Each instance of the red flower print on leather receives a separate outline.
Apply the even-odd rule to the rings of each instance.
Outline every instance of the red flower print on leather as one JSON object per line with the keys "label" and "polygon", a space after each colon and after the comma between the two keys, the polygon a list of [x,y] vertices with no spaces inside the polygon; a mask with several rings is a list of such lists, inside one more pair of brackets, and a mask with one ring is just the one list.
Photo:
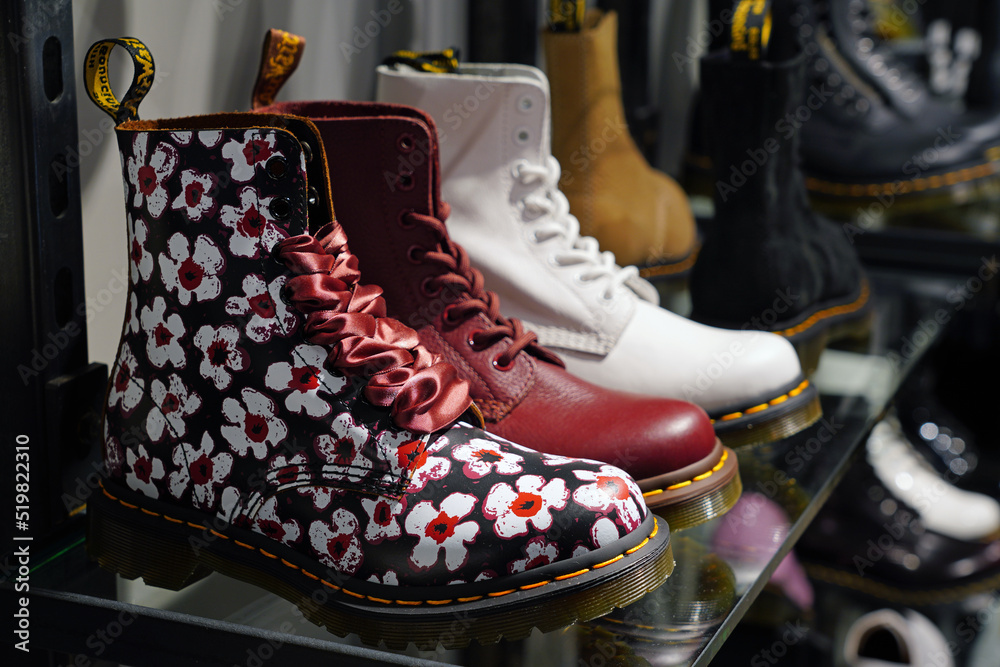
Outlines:
{"label": "red flower print on leather", "polygon": [[524,547],[525,558],[512,561],[508,567],[508,573],[513,574],[549,564],[556,561],[559,553],[559,549],[556,543],[548,541],[542,534],[528,540]]}
{"label": "red flower print on leather", "polygon": [[228,389],[232,383],[233,372],[243,371],[248,363],[248,356],[245,350],[237,345],[240,338],[240,330],[230,324],[225,324],[217,328],[207,325],[202,326],[195,335],[193,341],[202,354],[199,372],[202,377],[211,381],[218,390]]}
{"label": "red flower print on leather", "polygon": [[193,169],[185,169],[180,175],[181,193],[172,201],[171,208],[182,212],[187,215],[188,219],[193,222],[200,222],[203,217],[211,214],[215,207],[215,201],[211,195],[215,186],[215,177],[211,174],[202,174]]}
{"label": "red flower print on leather", "polygon": [[107,420],[105,420],[103,429],[104,433],[104,463],[109,474],[116,477],[120,475],[125,461],[125,456],[122,447],[117,438],[110,434]]}
{"label": "red flower print on leather", "polygon": [[234,457],[227,451],[214,452],[215,444],[208,433],[204,433],[198,446],[183,442],[176,445],[173,450],[172,462],[178,468],[168,476],[168,487],[172,495],[179,499],[190,486],[192,490],[191,502],[197,507],[211,511],[216,507],[217,490],[227,482],[232,471]]}
{"label": "red flower print on leather", "polygon": [[288,410],[297,414],[304,413],[315,419],[321,418],[330,413],[331,408],[328,396],[337,394],[349,384],[344,377],[331,375],[323,366],[328,352],[324,347],[303,343],[295,347],[289,356],[290,362],[280,361],[270,365],[264,380],[267,387],[284,395],[284,404]]}
{"label": "red flower print on leather", "polygon": [[126,473],[125,477],[126,483],[132,490],[140,492],[147,496],[154,499],[160,496],[157,482],[164,478],[165,472],[162,460],[149,454],[143,444],[133,448],[126,449]]}
{"label": "red flower print on leather", "polygon": [[601,517],[595,521],[590,531],[591,540],[598,547],[602,547],[611,544],[620,538],[621,531],[614,521],[606,517]]}
{"label": "red flower print on leather", "polygon": [[178,151],[173,145],[160,141],[147,157],[149,137],[149,133],[136,133],[133,145],[133,156],[126,160],[127,183],[136,185],[132,204],[136,209],[145,202],[149,215],[154,218],[159,218],[166,207],[169,197],[165,184],[178,165]]}
{"label": "red flower print on leather", "polygon": [[361,565],[363,558],[363,552],[360,539],[358,538],[359,526],[357,518],[346,509],[340,508],[332,513],[329,521],[313,521],[309,529],[309,539],[312,547],[321,562],[347,574],[353,574]]}
{"label": "red flower print on leather", "polygon": [[143,306],[139,317],[146,340],[146,351],[148,360],[157,368],[164,368],[169,362],[174,368],[183,369],[186,364],[186,354],[179,340],[186,334],[181,316],[177,313],[166,314],[167,306],[163,297],[157,295],[150,306]]}
{"label": "red flower print on leather", "polygon": [[502,482],[494,485],[487,494],[483,507],[483,516],[494,521],[493,529],[497,536],[507,539],[529,533],[529,522],[536,531],[545,532],[552,526],[552,510],[561,510],[566,507],[570,494],[563,479],[556,478],[549,480],[537,475],[523,475],[516,480],[516,488]]}
{"label": "red flower print on leather", "polygon": [[112,374],[109,385],[107,404],[109,409],[119,406],[123,415],[127,416],[131,414],[142,398],[144,391],[144,382],[137,374],[139,365],[128,344],[123,344],[119,353],[118,363]]}
{"label": "red flower print on leather", "polygon": [[177,299],[184,306],[189,305],[193,298],[200,302],[216,299],[221,294],[221,282],[219,276],[224,270],[225,262],[215,242],[207,235],[200,235],[195,239],[193,252],[188,238],[179,232],[169,238],[167,252],[160,254],[159,259],[162,280],[168,291],[177,293]]}
{"label": "red flower print on leather", "polygon": [[197,132],[198,140],[201,144],[207,148],[215,148],[220,142],[223,135],[222,131],[218,130],[202,130]]}
{"label": "red flower print on leather", "polygon": [[405,501],[389,499],[382,497],[376,498],[361,498],[361,504],[368,516],[368,520],[364,535],[365,540],[372,544],[377,544],[386,539],[394,540],[401,535],[401,529],[398,520],[407,506]]}
{"label": "red flower print on leather", "polygon": [[618,519],[627,531],[631,531],[640,524],[644,516],[644,509],[639,508],[634,498],[641,497],[641,493],[633,481],[621,470],[609,465],[602,465],[598,471],[582,470],[573,470],[574,474],[579,480],[593,482],[577,488],[573,495],[574,501],[591,510],[602,512],[615,511]]}
{"label": "red flower print on leather", "polygon": [[280,154],[275,149],[275,134],[271,132],[262,132],[258,130],[247,130],[242,140],[236,139],[230,139],[223,146],[221,153],[224,159],[231,164],[230,173],[232,180],[238,183],[246,183],[254,177],[255,165],[265,163],[273,154]]}
{"label": "red flower print on leather", "polygon": [[385,585],[399,586],[398,574],[394,571],[390,569],[381,577],[377,574],[372,574],[368,579],[368,581]]}
{"label": "red flower print on leather", "polygon": [[478,479],[495,472],[504,475],[518,474],[522,472],[523,457],[508,451],[504,451],[494,442],[481,439],[473,439],[467,444],[458,445],[452,448],[451,456],[456,460],[464,463],[463,471],[468,478]]}
{"label": "red flower print on leather", "polygon": [[275,402],[263,393],[251,388],[245,388],[240,392],[241,400],[229,397],[224,400],[222,406],[223,415],[230,424],[220,427],[221,433],[235,453],[242,457],[250,455],[259,460],[263,460],[267,455],[269,449],[275,446],[287,436],[287,428],[284,422],[275,415]]}
{"label": "red flower print on leather", "polygon": [[129,251],[130,279],[133,284],[138,284],[139,280],[148,281],[154,268],[154,261],[152,255],[145,247],[148,235],[147,224],[139,217],[127,216]]}
{"label": "red flower print on leather", "polygon": [[319,511],[325,510],[330,504],[333,498],[345,495],[345,489],[336,488],[329,486],[305,486],[295,489],[298,494],[308,497],[312,500],[314,510]]}
{"label": "red flower print on leather", "polygon": [[270,461],[267,476],[269,482],[278,487],[300,484],[311,480],[309,460],[304,452],[298,452],[290,456],[283,453],[275,455]]}
{"label": "red flower print on leather", "polygon": [[135,293],[131,291],[126,307],[125,324],[126,334],[138,334],[140,330],[139,317],[138,299]]}
{"label": "red flower print on leather", "polygon": [[[430,456],[430,447],[418,454],[415,463],[415,468],[406,491],[411,494],[422,491],[429,482],[441,480],[447,476],[451,469],[451,462],[447,457]],[[419,441],[413,441],[407,445],[419,452]]]}
{"label": "red flower print on leather", "polygon": [[365,446],[369,439],[369,431],[365,426],[357,424],[349,413],[342,413],[330,422],[330,434],[317,435],[314,446],[316,452],[324,463],[325,476],[333,480],[345,480],[351,482],[357,482],[366,477],[372,466],[372,460],[363,454]]}
{"label": "red flower print on leather", "polygon": [[275,244],[286,236],[270,216],[269,209],[272,197],[259,198],[259,191],[248,185],[241,192],[239,205],[224,205],[221,209],[219,220],[225,226],[233,230],[229,243],[230,252],[235,256],[247,258],[257,258],[263,253],[269,253]]}
{"label": "red flower print on leather", "polygon": [[188,390],[178,374],[170,374],[167,386],[157,377],[150,382],[150,396],[154,404],[148,413],[145,426],[152,443],[160,442],[164,437],[171,439],[183,438],[187,433],[186,419],[198,412],[202,405],[202,401],[198,394]]}
{"label": "red flower print on leather", "polygon": [[282,517],[278,509],[278,498],[273,496],[266,500],[256,514],[253,520],[253,530],[273,539],[289,545],[294,544],[302,538],[302,527],[296,519]]}
{"label": "red flower print on leather", "polygon": [[462,522],[473,510],[477,501],[475,496],[462,493],[452,493],[442,501],[437,509],[432,501],[422,501],[416,504],[404,520],[406,533],[419,539],[410,556],[410,563],[419,570],[425,570],[432,567],[438,562],[441,552],[444,551],[444,563],[448,570],[454,572],[464,565],[468,556],[468,544],[474,542],[479,532],[479,525],[473,520]]}
{"label": "red flower print on leather", "polygon": [[268,343],[273,336],[288,336],[296,330],[297,318],[288,308],[280,295],[281,289],[286,280],[286,276],[279,276],[268,285],[258,274],[249,274],[243,280],[242,285],[243,295],[228,297],[226,304],[226,314],[240,317],[246,321],[244,330],[247,337],[256,343]]}

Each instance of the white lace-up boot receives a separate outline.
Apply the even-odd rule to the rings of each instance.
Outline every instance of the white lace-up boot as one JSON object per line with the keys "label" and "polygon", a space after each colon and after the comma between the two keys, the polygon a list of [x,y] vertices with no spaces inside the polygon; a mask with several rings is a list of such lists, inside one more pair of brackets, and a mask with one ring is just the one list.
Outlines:
{"label": "white lace-up boot", "polygon": [[570,371],[594,383],[611,388],[693,401],[706,410],[715,422],[717,433],[727,444],[741,445],[772,441],[804,429],[820,417],[817,392],[803,376],[794,348],[778,336],[757,331],[732,331],[703,326],[658,307],[658,292],[631,267],[619,268],[612,253],[601,251],[595,238],[579,236],[579,225],[559,187],[560,166],[550,153],[549,83],[537,68],[518,65],[465,64],[452,73],[429,73],[404,65],[378,67],[378,101],[416,106],[433,116],[439,131],[443,198],[452,205],[448,226],[451,236],[466,249],[474,265],[485,275],[488,288],[500,294],[506,316],[520,318],[535,331],[543,344],[559,352]]}

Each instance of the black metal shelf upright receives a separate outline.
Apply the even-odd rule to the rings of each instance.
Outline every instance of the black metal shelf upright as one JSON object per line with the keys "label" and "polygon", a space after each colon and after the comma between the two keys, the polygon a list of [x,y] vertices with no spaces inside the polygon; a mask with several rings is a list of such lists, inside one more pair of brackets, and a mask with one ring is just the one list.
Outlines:
{"label": "black metal shelf upright", "polygon": [[[76,523],[70,512],[83,500],[62,497],[68,481],[83,477],[101,457],[97,446],[101,403],[107,378],[107,365],[88,362],[87,327],[80,191],[77,155],[76,68],[74,62],[71,0],[6,0],[0,6],[0,188],[0,360],[3,414],[0,441],[2,480],[0,484],[0,575],[18,571],[21,562],[14,556],[15,546],[35,554],[31,547]],[[17,446],[29,446],[28,481],[15,477],[15,454]],[[27,504],[28,518],[24,524],[15,519],[15,507]],[[28,503],[17,496],[28,486]],[[114,586],[110,576],[99,587]]]}

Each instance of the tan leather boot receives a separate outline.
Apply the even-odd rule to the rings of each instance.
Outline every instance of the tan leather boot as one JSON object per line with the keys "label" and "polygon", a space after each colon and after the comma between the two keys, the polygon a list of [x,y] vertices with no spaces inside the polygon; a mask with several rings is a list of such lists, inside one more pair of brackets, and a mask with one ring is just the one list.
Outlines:
{"label": "tan leather boot", "polygon": [[591,10],[587,14],[580,32],[544,32],[543,39],[552,96],[552,149],[564,172],[559,186],[570,202],[571,212],[578,218],[583,234],[596,237],[603,249],[613,251],[621,265],[637,264],[646,278],[680,275],[693,266],[697,241],[694,220],[685,194],[673,179],[649,166],[630,136],[623,109],[617,51],[617,14]]}

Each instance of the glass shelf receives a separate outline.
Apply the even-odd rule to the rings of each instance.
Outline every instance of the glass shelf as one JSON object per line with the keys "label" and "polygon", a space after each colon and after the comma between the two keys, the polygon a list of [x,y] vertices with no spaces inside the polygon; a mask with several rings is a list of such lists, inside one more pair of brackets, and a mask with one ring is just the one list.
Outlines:
{"label": "glass shelf", "polygon": [[[536,633],[525,640],[456,650],[389,652],[359,647],[356,637],[338,638],[303,620],[290,603],[252,586],[214,574],[176,593],[122,580],[115,582],[86,559],[82,516],[43,552],[36,544],[37,564],[31,576],[36,632],[57,651],[92,653],[101,645],[103,658],[135,664],[163,664],[167,656],[176,656],[178,665],[199,652],[207,664],[249,663],[280,651],[280,664],[290,664],[293,659],[305,664],[339,653],[336,664],[476,664],[487,665],[532,664],[563,665],[594,664],[615,658],[623,664],[707,665],[767,584],[771,575],[802,534],[850,464],[855,451],[887,407],[904,378],[944,328],[938,324],[954,307],[945,297],[956,281],[896,271],[871,273],[875,303],[872,329],[868,339],[825,352],[814,380],[821,391],[824,418],[808,430],[779,443],[738,451],[744,491],[736,508],[709,523],[672,535],[677,568],[666,584],[637,603],[601,619],[549,634]],[[98,643],[93,640],[111,629],[129,619],[116,641]],[[779,533],[779,540],[759,539],[765,530]],[[0,593],[12,595],[8,583]]]}

